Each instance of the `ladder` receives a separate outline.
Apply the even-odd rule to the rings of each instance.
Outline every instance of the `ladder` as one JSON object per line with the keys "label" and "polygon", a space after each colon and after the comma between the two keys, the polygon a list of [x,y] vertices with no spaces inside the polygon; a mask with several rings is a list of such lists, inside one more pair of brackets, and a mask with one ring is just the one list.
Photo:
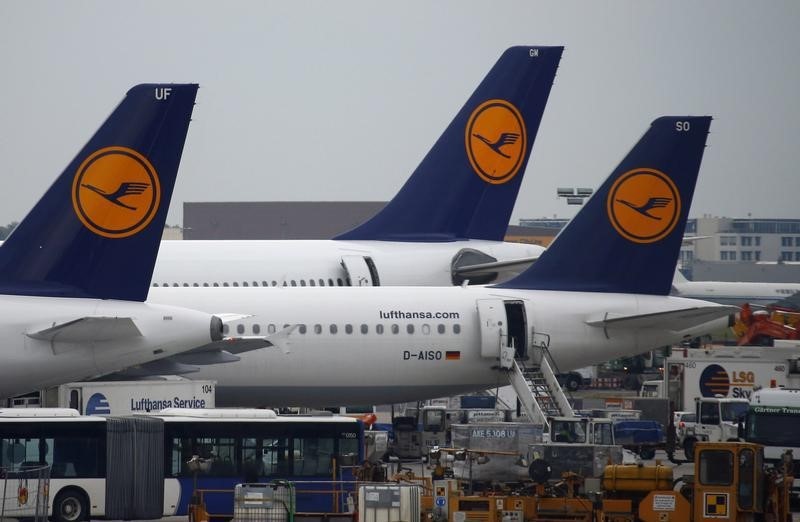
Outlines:
{"label": "ladder", "polygon": [[[545,431],[549,431],[548,417],[561,416],[575,416],[574,412],[570,404],[569,399],[558,382],[554,370],[554,364],[548,350],[549,339],[541,343],[532,345],[532,364],[526,366],[523,362],[512,357],[508,357],[508,353],[501,357],[501,368],[505,369],[510,383],[530,421],[541,423]],[[514,346],[508,348],[513,354]]]}

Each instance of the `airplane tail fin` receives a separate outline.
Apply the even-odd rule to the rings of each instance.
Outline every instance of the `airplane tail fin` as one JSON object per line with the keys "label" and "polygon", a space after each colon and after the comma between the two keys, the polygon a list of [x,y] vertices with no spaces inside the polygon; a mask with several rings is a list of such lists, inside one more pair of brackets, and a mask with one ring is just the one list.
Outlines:
{"label": "airplane tail fin", "polygon": [[564,47],[513,47],[506,50],[395,197],[374,217],[357,227],[334,238],[344,240],[441,241],[469,238],[501,241],[505,234],[560,59]]}
{"label": "airplane tail fin", "polygon": [[516,278],[496,286],[508,288],[629,293],[667,295],[670,291],[711,119],[707,117],[659,117],[600,188],[531,267]]}
{"label": "airplane tail fin", "polygon": [[0,294],[64,297],[85,297],[142,301],[146,299],[194,103],[198,86],[194,84],[141,84],[133,88],[0,248]]}

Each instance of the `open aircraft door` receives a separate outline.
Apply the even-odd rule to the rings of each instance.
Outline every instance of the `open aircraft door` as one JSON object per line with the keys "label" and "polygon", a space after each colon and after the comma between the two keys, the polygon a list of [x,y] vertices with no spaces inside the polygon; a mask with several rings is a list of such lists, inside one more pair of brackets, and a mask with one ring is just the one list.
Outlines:
{"label": "open aircraft door", "polygon": [[507,325],[505,305],[503,300],[499,299],[480,299],[476,301],[480,323],[481,337],[481,357],[496,359],[501,357],[501,349],[507,344]]}
{"label": "open aircraft door", "polygon": [[344,255],[341,259],[341,263],[345,271],[349,286],[379,286],[380,283],[376,267],[371,257],[367,256],[351,255]]}
{"label": "open aircraft door", "polygon": [[476,301],[479,316],[481,332],[481,356],[487,358],[500,359],[500,367],[509,368],[513,359],[527,359],[527,344],[528,346],[526,315],[524,303],[520,301],[506,301],[499,299],[482,299]]}

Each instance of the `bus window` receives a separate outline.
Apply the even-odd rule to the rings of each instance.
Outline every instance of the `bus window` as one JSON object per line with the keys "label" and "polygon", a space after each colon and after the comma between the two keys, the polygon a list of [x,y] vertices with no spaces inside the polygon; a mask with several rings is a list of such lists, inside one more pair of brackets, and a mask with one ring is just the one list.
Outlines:
{"label": "bus window", "polygon": [[294,475],[305,476],[330,475],[331,471],[332,459],[334,455],[334,438],[306,437],[302,438],[296,438],[293,440],[294,466]]}

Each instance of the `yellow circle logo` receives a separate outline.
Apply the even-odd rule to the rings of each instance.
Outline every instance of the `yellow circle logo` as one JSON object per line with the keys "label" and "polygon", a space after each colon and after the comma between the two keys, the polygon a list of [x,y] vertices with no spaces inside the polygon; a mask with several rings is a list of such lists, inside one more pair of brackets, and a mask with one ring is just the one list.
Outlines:
{"label": "yellow circle logo", "polygon": [[133,150],[125,147],[107,147],[93,153],[80,165],[73,181],[72,190],[72,201],[74,209],[81,222],[89,229],[99,235],[110,238],[124,238],[138,233],[150,223],[158,211],[160,200],[160,186],[157,174],[150,162],[144,156]]}
{"label": "yellow circle logo", "polygon": [[681,208],[680,195],[673,181],[666,174],[654,169],[638,168],[625,172],[613,185],[607,197],[607,211],[613,227],[624,237],[633,242],[643,244],[656,242],[664,238],[673,230],[679,219]]}
{"label": "yellow circle logo", "polygon": [[492,184],[503,184],[513,179],[522,165],[526,147],[526,129],[520,112],[510,103],[504,100],[494,99],[483,103],[473,111],[467,123],[465,137],[467,154],[472,167],[481,179]]}

